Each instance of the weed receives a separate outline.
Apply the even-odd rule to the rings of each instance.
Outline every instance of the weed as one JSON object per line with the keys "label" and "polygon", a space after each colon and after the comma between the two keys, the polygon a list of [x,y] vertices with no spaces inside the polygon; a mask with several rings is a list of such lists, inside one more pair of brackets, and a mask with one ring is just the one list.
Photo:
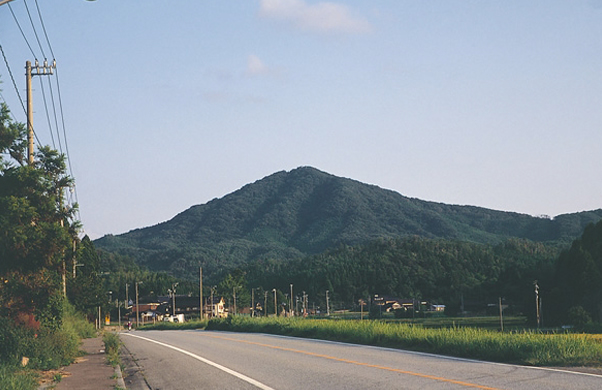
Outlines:
{"label": "weed", "polygon": [[120,349],[121,343],[119,337],[116,333],[106,332],[103,336],[103,341],[105,345],[105,352],[107,357],[107,361],[110,365],[114,367],[120,364],[119,347]]}
{"label": "weed", "polygon": [[589,336],[570,334],[560,334],[550,335],[528,331],[505,333],[475,328],[460,327],[433,329],[415,325],[392,323],[387,323],[380,321],[363,321],[343,320],[337,321],[306,319],[274,318],[253,318],[236,316],[223,320],[217,319],[209,321],[206,330],[222,330],[252,332],[260,332],[339,341],[412,350],[492,361],[542,366],[557,366],[600,365],[602,361],[602,344],[596,342]]}

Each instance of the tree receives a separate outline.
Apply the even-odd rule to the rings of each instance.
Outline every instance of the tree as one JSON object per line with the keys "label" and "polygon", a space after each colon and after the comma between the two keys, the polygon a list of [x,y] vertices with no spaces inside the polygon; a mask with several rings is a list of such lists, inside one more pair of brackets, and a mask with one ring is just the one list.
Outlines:
{"label": "tree", "polygon": [[44,322],[60,325],[60,317],[62,297],[61,290],[61,275],[65,255],[69,256],[78,225],[73,219],[77,205],[67,209],[63,204],[63,193],[74,181],[66,174],[65,157],[49,147],[39,148],[33,165],[27,165],[25,159],[26,138],[24,125],[11,121],[8,107],[1,103],[0,108],[0,260],[0,315],[15,317],[25,314],[32,315]]}
{"label": "tree", "polygon": [[591,224],[586,227],[582,236],[574,241],[569,249],[561,254],[556,264],[555,283],[556,287],[553,296],[557,310],[555,321],[565,321],[570,319],[569,309],[576,307],[581,307],[594,319],[602,322],[602,220],[596,224]]}
{"label": "tree", "polygon": [[82,240],[77,251],[77,263],[82,267],[75,269],[76,278],[70,277],[67,290],[68,296],[74,307],[83,313],[90,315],[96,313],[96,308],[106,303],[105,289],[103,287],[103,281],[101,277],[100,266],[100,260],[95,248],[88,236],[85,236]]}

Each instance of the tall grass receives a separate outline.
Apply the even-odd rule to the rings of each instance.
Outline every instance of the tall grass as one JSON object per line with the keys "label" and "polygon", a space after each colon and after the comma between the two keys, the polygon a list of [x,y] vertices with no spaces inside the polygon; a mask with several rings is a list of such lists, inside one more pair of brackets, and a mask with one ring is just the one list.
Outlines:
{"label": "tall grass", "polygon": [[[83,316],[76,312],[68,303],[63,308],[61,325],[55,328],[42,326],[38,330],[18,325],[10,318],[0,318],[0,389],[34,389],[38,387],[37,379],[38,375],[34,370],[47,370],[70,364],[79,354],[80,338],[94,337],[96,333],[93,325],[87,322]],[[24,356],[30,359],[26,368],[21,367],[21,360]]]}
{"label": "tall grass", "polygon": [[181,323],[163,322],[158,322],[155,324],[143,325],[137,329],[144,330],[173,330],[196,329],[203,329],[207,326],[208,320],[200,320],[195,320]]}
{"label": "tall grass", "polygon": [[30,390],[37,389],[39,385],[38,382],[38,374],[34,371],[27,369],[17,369],[14,367],[0,365],[0,388],[4,390]]}
{"label": "tall grass", "polygon": [[386,323],[378,321],[336,321],[305,319],[272,318],[229,317],[225,319],[215,319],[208,322],[207,330],[221,330],[272,333],[277,334],[339,341],[427,352],[483,360],[541,366],[598,366],[602,364],[602,345],[589,336],[568,334],[546,335],[536,332],[528,332],[504,333],[474,328],[457,327],[453,328],[431,329],[405,324]]}
{"label": "tall grass", "polygon": [[107,361],[110,365],[114,367],[120,364],[119,349],[121,345],[121,342],[118,334],[110,332],[105,332],[103,336],[103,340],[105,347],[105,352],[107,357]]}

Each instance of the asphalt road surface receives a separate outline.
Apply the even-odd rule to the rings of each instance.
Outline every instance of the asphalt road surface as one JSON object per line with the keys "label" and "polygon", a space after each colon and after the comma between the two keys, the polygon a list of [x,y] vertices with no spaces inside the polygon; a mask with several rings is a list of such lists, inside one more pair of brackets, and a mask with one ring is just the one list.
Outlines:
{"label": "asphalt road surface", "polygon": [[187,389],[420,389],[539,389],[543,390],[560,389],[602,389],[602,376],[557,370],[492,363],[398,350],[316,340],[285,337],[272,335],[207,331],[138,331],[121,333],[121,339],[140,367],[146,383],[143,388],[156,390]]}

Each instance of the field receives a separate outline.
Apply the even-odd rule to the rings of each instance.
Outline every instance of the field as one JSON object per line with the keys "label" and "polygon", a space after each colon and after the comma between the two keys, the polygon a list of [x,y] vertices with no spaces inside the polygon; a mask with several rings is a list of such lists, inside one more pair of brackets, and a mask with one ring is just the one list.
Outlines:
{"label": "field", "polygon": [[[192,322],[180,324],[159,324],[164,329],[199,329],[267,333],[354,343],[427,352],[482,360],[538,366],[583,366],[598,367],[602,366],[602,339],[596,335],[562,333],[548,334],[528,330],[506,332],[456,325],[431,328],[417,324],[368,320],[339,320],[284,318],[254,318],[238,316],[232,316],[225,319],[215,319],[208,322]],[[154,328],[149,326],[143,329]]]}

